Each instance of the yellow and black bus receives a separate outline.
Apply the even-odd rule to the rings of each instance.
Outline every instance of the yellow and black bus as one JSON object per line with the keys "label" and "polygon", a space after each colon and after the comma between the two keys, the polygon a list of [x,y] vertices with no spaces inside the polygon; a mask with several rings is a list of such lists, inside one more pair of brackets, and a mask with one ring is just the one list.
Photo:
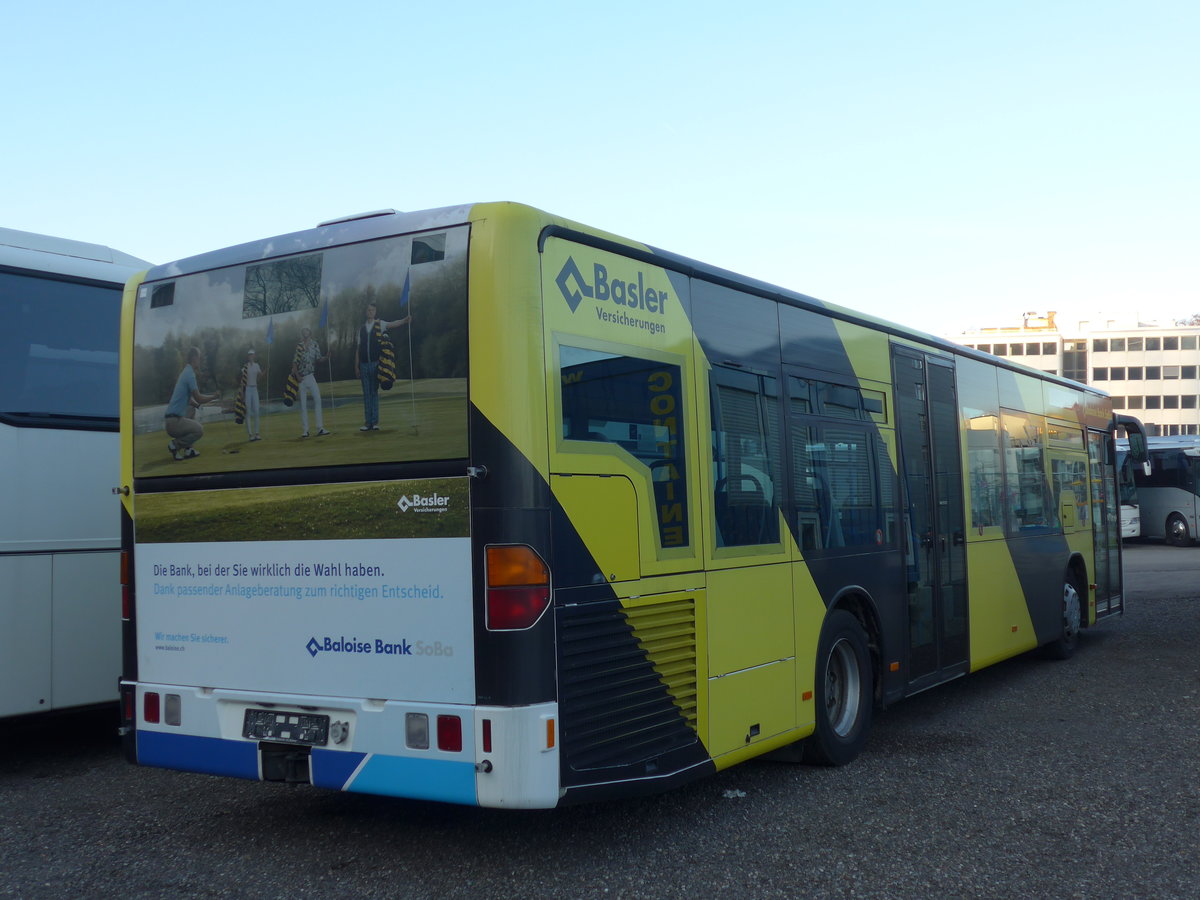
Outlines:
{"label": "yellow and black bus", "polygon": [[665,789],[774,750],[829,765],[849,762],[864,748],[875,708],[1035,647],[1065,658],[1084,629],[1123,609],[1113,438],[1119,424],[1138,438],[1137,420],[1117,421],[1103,392],[516,204],[492,203],[406,213],[385,210],[156,267],[127,286],[121,358],[125,604],[123,707],[127,756],[139,764],[484,806],[539,807]]}

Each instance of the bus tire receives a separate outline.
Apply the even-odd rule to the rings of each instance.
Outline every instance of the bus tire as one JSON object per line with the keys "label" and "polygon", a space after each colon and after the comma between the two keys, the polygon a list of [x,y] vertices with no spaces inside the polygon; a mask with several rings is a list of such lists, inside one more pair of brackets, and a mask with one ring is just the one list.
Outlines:
{"label": "bus tire", "polygon": [[1073,571],[1069,571],[1064,579],[1062,604],[1060,609],[1061,619],[1061,633],[1056,639],[1043,647],[1043,655],[1052,659],[1065,660],[1072,657],[1078,645],[1083,609],[1083,594],[1080,587],[1078,575]]}
{"label": "bus tire", "polygon": [[864,748],[871,725],[873,697],[873,675],[871,657],[866,635],[857,618],[850,612],[838,609],[827,616],[819,639],[815,683],[816,727],[814,733],[805,742],[804,759],[809,763],[834,766],[843,765],[856,758]]}
{"label": "bus tire", "polygon": [[1168,517],[1165,528],[1165,537],[1168,544],[1180,547],[1191,546],[1191,536],[1186,519],[1178,513],[1173,513]]}

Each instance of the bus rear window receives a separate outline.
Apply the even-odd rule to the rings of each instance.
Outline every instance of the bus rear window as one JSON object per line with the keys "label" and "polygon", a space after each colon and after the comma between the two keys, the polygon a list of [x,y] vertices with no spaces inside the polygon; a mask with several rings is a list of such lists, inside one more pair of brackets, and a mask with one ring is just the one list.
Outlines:
{"label": "bus rear window", "polygon": [[140,477],[385,463],[463,460],[467,454],[467,229],[462,227],[430,234],[405,235],[252,261],[146,282],[138,292],[134,332],[134,471]]}

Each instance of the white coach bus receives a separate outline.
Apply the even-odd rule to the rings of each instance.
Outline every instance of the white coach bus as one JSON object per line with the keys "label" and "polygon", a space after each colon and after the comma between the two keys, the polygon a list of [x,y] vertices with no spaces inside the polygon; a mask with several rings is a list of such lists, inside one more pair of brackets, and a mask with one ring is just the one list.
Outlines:
{"label": "white coach bus", "polygon": [[118,343],[121,294],[126,279],[149,263],[104,246],[0,228],[0,455],[0,671],[0,718],[116,701],[120,670],[119,509],[111,493],[119,472],[118,397]]}

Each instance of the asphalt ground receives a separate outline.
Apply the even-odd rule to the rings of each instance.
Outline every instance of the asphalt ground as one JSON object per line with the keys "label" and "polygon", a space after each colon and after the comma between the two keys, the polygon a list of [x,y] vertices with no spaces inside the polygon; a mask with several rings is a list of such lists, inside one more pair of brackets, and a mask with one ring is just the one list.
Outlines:
{"label": "asphalt ground", "polygon": [[1200,736],[1196,723],[1200,680],[1200,549],[1146,544],[1127,547],[1127,613],[1084,634],[1077,656],[1063,663],[1023,656],[906,700],[878,715],[866,753],[845,768],[828,769],[755,761],[657,797],[537,812],[483,810],[226,779],[129,766],[120,755],[113,710],[34,723],[8,723],[0,756],[0,896],[25,897],[710,897],[969,897],[1192,898],[1200,896]]}

